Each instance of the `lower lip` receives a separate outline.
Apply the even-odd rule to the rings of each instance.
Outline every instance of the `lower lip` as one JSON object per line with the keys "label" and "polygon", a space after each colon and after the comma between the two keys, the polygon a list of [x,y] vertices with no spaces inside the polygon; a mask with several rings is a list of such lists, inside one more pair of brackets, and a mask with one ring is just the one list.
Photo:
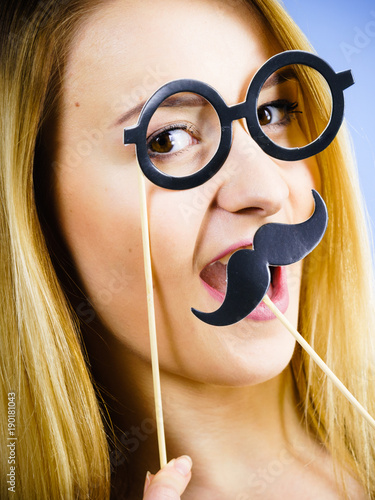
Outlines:
{"label": "lower lip", "polygon": [[[286,271],[285,267],[276,267],[273,273],[273,280],[267,292],[268,296],[278,309],[284,314],[288,308],[289,302],[289,295],[287,281]],[[245,318],[255,321],[266,321],[275,319],[275,316],[263,301]],[[212,287],[202,280],[201,279],[203,285],[211,296],[221,303],[224,301],[225,295]]]}

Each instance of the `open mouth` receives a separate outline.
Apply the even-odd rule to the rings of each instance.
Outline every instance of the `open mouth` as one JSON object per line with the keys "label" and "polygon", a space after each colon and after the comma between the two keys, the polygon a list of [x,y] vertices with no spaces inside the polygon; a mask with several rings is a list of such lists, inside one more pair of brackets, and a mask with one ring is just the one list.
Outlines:
{"label": "open mouth", "polygon": [[[203,285],[210,295],[219,302],[223,304],[227,289],[227,264],[229,259],[234,252],[233,250],[224,257],[205,266],[201,272],[200,277]],[[271,280],[270,285],[267,291],[267,295],[283,314],[285,313],[289,304],[289,295],[287,281],[287,275],[285,267],[275,266],[270,266]],[[248,316],[248,318],[257,321],[264,321],[276,318],[262,301]],[[245,248],[251,249],[252,245]]]}
{"label": "open mouth", "polygon": [[[227,285],[227,265],[219,261],[216,261],[206,266],[201,272],[200,277],[204,282],[204,283],[224,297],[226,293]],[[268,291],[268,295],[272,298],[273,292],[275,287],[278,283],[280,275],[280,268],[276,267],[270,266],[271,277],[271,281],[270,286]]]}
{"label": "open mouth", "polygon": [[210,264],[203,269],[200,274],[200,278],[209,286],[215,290],[225,295],[227,286],[227,279],[226,275],[227,265],[220,262],[221,261],[217,261],[211,264]]}

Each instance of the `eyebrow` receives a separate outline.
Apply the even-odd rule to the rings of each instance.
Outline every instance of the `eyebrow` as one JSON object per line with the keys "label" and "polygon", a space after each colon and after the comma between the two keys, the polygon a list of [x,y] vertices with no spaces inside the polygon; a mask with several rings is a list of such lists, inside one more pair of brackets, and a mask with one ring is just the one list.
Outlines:
{"label": "eyebrow", "polygon": [[295,70],[290,67],[286,69],[283,69],[272,74],[265,82],[262,87],[262,89],[267,89],[284,83],[291,80],[298,80]]}
{"label": "eyebrow", "polygon": [[[181,107],[185,107],[204,106],[210,103],[203,97],[197,94],[186,92],[173,95],[165,99],[158,107],[172,107],[176,108]],[[292,79],[298,79],[295,72],[292,68],[288,68],[274,73],[265,81],[261,89],[267,89],[284,83]],[[119,117],[110,127],[110,128],[118,126],[138,116],[142,110],[147,101],[146,99],[144,101],[131,108]]]}
{"label": "eyebrow", "polygon": [[[173,95],[165,99],[159,106],[160,107],[170,108],[189,107],[200,107],[208,105],[209,103],[205,98],[197,94],[187,92]],[[120,125],[128,121],[133,118],[137,117],[142,110],[147,101],[145,100],[124,113],[120,117],[111,127]]]}

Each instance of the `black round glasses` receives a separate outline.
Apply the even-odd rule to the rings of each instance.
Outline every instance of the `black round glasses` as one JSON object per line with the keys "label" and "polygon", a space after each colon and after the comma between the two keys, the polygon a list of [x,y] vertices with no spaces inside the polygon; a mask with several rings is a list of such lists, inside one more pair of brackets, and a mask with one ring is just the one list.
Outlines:
{"label": "black round glasses", "polygon": [[[145,176],[152,182],[161,187],[174,190],[188,189],[201,185],[218,172],[228,156],[232,142],[232,124],[234,120],[244,119],[249,133],[262,150],[272,157],[287,161],[301,160],[320,153],[332,142],[342,124],[344,109],[343,91],[354,83],[350,69],[337,74],[321,57],[305,51],[285,51],[270,58],[257,72],[249,85],[245,101],[229,107],[214,88],[200,81],[188,79],[175,80],[164,85],[151,96],[141,110],[137,125],[124,128],[124,145],[135,143],[138,162]],[[313,91],[306,92],[306,88],[320,88],[319,95]]]}

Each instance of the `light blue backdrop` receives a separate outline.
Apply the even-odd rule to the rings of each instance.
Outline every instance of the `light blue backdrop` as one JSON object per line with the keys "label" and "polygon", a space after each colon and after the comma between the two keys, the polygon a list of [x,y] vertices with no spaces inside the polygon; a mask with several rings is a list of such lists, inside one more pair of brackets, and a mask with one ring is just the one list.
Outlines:
{"label": "light blue backdrop", "polygon": [[375,0],[284,0],[284,5],[289,13],[305,33],[319,55],[326,60],[334,68],[336,72],[351,68],[356,84],[345,91],[345,114],[354,144],[357,159],[361,188],[364,195],[370,218],[373,234],[375,233]]}

